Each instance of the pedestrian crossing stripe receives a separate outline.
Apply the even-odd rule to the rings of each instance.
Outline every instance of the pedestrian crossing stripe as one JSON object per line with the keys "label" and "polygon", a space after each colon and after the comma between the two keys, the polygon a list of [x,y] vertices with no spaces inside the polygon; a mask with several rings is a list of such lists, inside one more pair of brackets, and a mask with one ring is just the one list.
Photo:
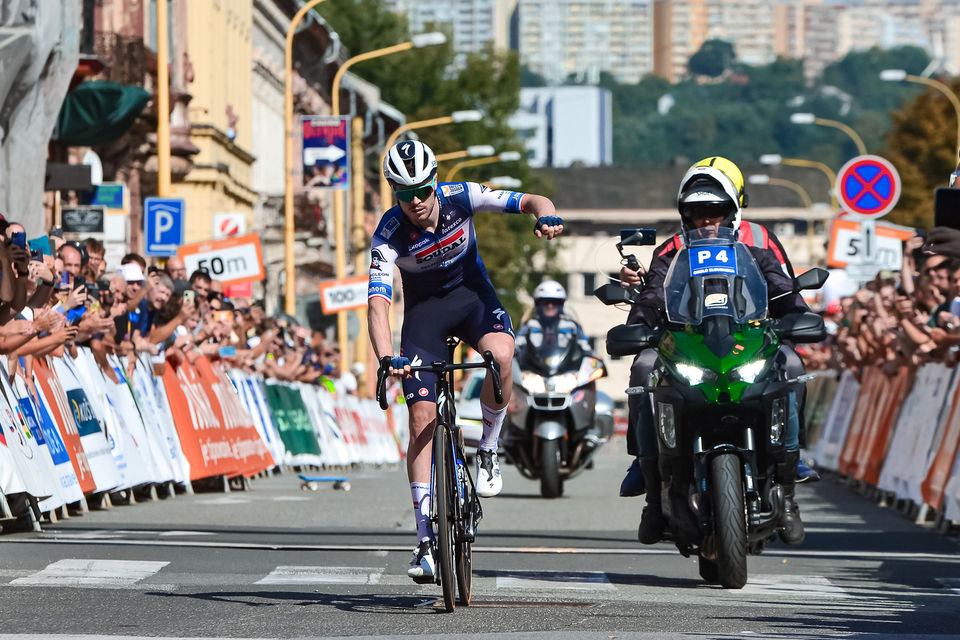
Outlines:
{"label": "pedestrian crossing stripe", "polygon": [[345,567],[301,566],[277,566],[271,573],[254,583],[262,585],[331,584],[379,584],[384,568]]}
{"label": "pedestrian crossing stripe", "polygon": [[960,595],[960,578],[952,577],[946,578],[936,578],[937,582],[941,584],[944,587],[951,590],[954,594]]}
{"label": "pedestrian crossing stripe", "polygon": [[843,589],[832,584],[826,577],[809,575],[765,574],[750,575],[750,577],[740,593],[763,594],[786,594],[812,597],[845,598],[851,595]]}
{"label": "pedestrian crossing stripe", "polygon": [[605,572],[522,571],[497,571],[496,576],[496,589],[538,589],[551,590],[555,589],[574,590],[607,591],[616,590],[615,586],[611,584]]}
{"label": "pedestrian crossing stripe", "polygon": [[122,587],[132,585],[158,572],[170,562],[163,561],[140,561],[89,559],[63,559],[49,565],[44,569],[31,575],[14,579],[9,584],[17,586],[36,586],[49,587],[53,586],[76,587]]}

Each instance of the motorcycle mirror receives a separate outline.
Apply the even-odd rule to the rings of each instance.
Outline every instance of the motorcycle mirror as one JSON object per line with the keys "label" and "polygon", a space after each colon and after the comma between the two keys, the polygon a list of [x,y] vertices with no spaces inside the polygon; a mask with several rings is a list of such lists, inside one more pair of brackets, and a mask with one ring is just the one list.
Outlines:
{"label": "motorcycle mirror", "polygon": [[656,229],[648,228],[640,229],[620,229],[621,240],[619,244],[631,246],[656,246]]}
{"label": "motorcycle mirror", "polygon": [[597,288],[594,292],[594,296],[600,300],[604,305],[613,305],[623,303],[628,303],[632,302],[632,297],[629,290],[615,283],[608,283]]}
{"label": "motorcycle mirror", "polygon": [[825,283],[829,276],[829,272],[821,268],[812,268],[796,277],[795,282],[798,290],[803,290],[820,289]]}
{"label": "motorcycle mirror", "polygon": [[652,345],[654,333],[648,326],[641,324],[631,324],[629,325],[617,325],[608,331],[606,337],[606,349],[608,354],[612,356],[626,356],[636,354]]}

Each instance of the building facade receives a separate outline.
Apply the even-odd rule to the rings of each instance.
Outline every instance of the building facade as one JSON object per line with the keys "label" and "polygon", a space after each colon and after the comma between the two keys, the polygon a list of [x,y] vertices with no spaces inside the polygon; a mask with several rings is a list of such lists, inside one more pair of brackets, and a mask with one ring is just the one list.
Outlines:
{"label": "building facade", "polygon": [[574,164],[590,167],[612,165],[612,96],[609,90],[597,87],[583,86],[559,86],[561,87],[523,88],[520,95],[521,109],[511,118],[510,125],[519,132],[524,141],[530,167],[568,167]]}

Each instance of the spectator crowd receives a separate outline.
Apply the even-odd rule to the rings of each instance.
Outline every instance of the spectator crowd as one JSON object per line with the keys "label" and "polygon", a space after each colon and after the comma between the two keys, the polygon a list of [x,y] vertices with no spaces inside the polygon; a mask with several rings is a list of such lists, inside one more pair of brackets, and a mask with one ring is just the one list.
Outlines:
{"label": "spectator crowd", "polygon": [[46,236],[27,240],[23,225],[0,218],[0,351],[8,356],[11,366],[30,366],[30,356],[73,354],[78,346],[88,346],[107,377],[118,380],[106,356],[114,353],[133,370],[138,354],[150,354],[156,375],[161,375],[169,360],[207,358],[222,361],[237,369],[275,379],[310,383],[355,394],[362,364],[343,371],[338,347],[323,334],[298,325],[295,319],[284,314],[268,318],[262,301],[224,295],[224,285],[202,270],[188,274],[183,261],[171,256],[162,268],[148,265],[146,258],[133,252],[123,257],[119,270],[108,274],[103,244],[92,237],[83,242],[67,242],[57,227]]}
{"label": "spectator crowd", "polygon": [[[819,345],[805,345],[799,350],[808,370],[844,368],[859,371],[866,366],[875,366],[892,376],[903,366],[915,367],[930,362],[940,362],[952,367],[960,363],[960,231],[936,226],[926,236],[919,232],[904,243],[902,265],[900,272],[881,271],[876,278],[848,295],[826,301],[825,319],[829,338]],[[843,276],[831,273],[831,278]]]}

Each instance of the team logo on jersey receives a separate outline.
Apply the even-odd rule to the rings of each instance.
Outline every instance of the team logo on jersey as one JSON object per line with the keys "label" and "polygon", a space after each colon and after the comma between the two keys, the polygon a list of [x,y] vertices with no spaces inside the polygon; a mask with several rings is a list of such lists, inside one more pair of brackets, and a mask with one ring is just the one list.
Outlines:
{"label": "team logo on jersey", "polygon": [[440,188],[443,195],[448,197],[454,195],[464,192],[464,185],[459,183],[458,184],[444,185]]}
{"label": "team logo on jersey", "polygon": [[426,397],[429,393],[428,389],[426,388],[420,388],[418,392],[421,397]]}
{"label": "team logo on jersey", "polygon": [[440,243],[436,244],[429,248],[415,254],[417,264],[425,263],[453,251],[463,245],[466,241],[466,234],[462,228],[454,235]]}
{"label": "team logo on jersey", "polygon": [[498,324],[493,325],[494,330],[501,331],[505,328],[504,327],[503,325],[498,323]]}
{"label": "team logo on jersey", "polygon": [[411,400],[415,397],[415,394],[411,392],[411,393],[406,394],[406,399]]}
{"label": "team logo on jersey", "polygon": [[501,308],[497,308],[497,309],[493,311],[493,314],[497,319],[499,322],[502,318],[502,317],[506,312],[505,310]]}
{"label": "team logo on jersey", "polygon": [[390,218],[384,225],[381,231],[381,235],[386,239],[390,238],[400,225],[400,220],[397,218]]}
{"label": "team logo on jersey", "polygon": [[385,262],[385,259],[381,252],[377,249],[373,249],[371,252],[371,260],[370,269],[381,271],[381,263]]}

